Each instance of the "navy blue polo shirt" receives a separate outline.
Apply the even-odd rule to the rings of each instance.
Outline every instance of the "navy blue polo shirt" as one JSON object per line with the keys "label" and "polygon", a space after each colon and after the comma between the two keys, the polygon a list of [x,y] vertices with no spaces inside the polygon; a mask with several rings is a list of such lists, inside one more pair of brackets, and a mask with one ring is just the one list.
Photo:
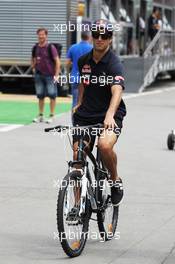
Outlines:
{"label": "navy blue polo shirt", "polygon": [[[77,110],[75,114],[76,115],[84,118],[105,117],[107,111],[109,107],[112,96],[111,89],[112,85],[120,85],[124,88],[124,79],[123,66],[120,61],[118,57],[117,57],[110,48],[97,64],[93,59],[93,50],[90,52],[80,57],[78,61],[81,82],[83,83],[84,87],[84,91],[82,103],[80,107]],[[115,115],[118,118],[122,120],[126,113],[126,108],[122,99]]]}

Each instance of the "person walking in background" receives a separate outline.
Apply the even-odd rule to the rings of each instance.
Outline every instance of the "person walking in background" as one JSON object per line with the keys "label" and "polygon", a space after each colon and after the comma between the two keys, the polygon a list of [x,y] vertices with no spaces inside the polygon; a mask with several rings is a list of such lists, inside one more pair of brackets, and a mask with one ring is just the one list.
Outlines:
{"label": "person walking in background", "polygon": [[136,25],[136,34],[137,46],[139,55],[142,56],[145,48],[144,46],[145,36],[145,21],[143,17],[144,16],[142,16],[138,14],[137,16]]}
{"label": "person walking in background", "polygon": [[155,36],[160,28],[159,21],[158,23],[160,16],[160,12],[158,8],[154,7],[153,10],[153,11],[148,20],[148,34],[151,40],[152,41]]}
{"label": "person walking in background", "polygon": [[83,55],[87,53],[91,50],[93,46],[90,43],[91,37],[91,33],[88,31],[82,31],[81,34],[81,41],[77,44],[72,45],[69,49],[67,53],[67,57],[66,64],[68,72],[69,72],[70,66],[72,65],[71,75],[70,78],[72,94],[73,99],[72,102],[72,109],[77,105],[78,95],[79,76],[78,64],[77,63],[79,58]]}
{"label": "person walking in background", "polygon": [[159,29],[163,29],[163,24],[162,15],[160,11],[159,12],[158,17],[158,21]]}
{"label": "person walking in background", "polygon": [[38,43],[33,46],[32,51],[32,55],[31,64],[34,75],[35,83],[36,94],[39,101],[39,115],[35,118],[34,118],[33,122],[45,122],[44,115],[44,110],[45,98],[47,95],[50,99],[50,115],[46,122],[51,123],[54,117],[55,111],[57,92],[57,83],[58,77],[60,70],[60,61],[57,50],[53,44],[48,44],[48,33],[47,29],[43,28],[39,28],[36,33],[38,37]]}

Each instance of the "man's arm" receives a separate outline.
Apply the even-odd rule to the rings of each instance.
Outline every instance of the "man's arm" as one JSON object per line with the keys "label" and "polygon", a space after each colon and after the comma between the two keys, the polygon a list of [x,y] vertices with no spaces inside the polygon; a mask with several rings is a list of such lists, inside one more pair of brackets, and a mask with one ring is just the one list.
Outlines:
{"label": "man's arm", "polygon": [[82,73],[82,64],[83,66],[82,62],[82,58],[80,57],[78,61],[78,67],[80,76],[78,88],[78,99],[77,104],[73,109],[73,113],[76,112],[77,108],[82,104],[84,91],[84,86],[82,78],[81,79]]}
{"label": "man's arm", "polygon": [[67,73],[69,73],[71,65],[72,65],[72,62],[70,58],[67,58],[65,63],[66,67]]}
{"label": "man's arm", "polygon": [[78,100],[77,105],[79,105],[80,106],[82,102],[83,98],[84,90],[84,86],[82,82],[81,82],[78,87]]}
{"label": "man's arm", "polygon": [[58,76],[60,72],[60,68],[61,64],[59,57],[57,56],[55,59],[55,76],[57,77]]}
{"label": "man's arm", "polygon": [[56,56],[55,59],[55,74],[54,79],[57,80],[58,80],[60,71],[60,67],[61,65],[60,60],[58,56]]}
{"label": "man's arm", "polygon": [[65,63],[66,69],[66,73],[68,81],[69,80],[70,68],[72,64],[72,62],[70,58],[67,58]]}
{"label": "man's arm", "polygon": [[66,65],[67,76],[69,74],[71,65],[72,65],[73,60],[72,49],[72,45],[68,50],[66,58],[65,67]]}
{"label": "man's arm", "polygon": [[77,104],[73,109],[73,113],[76,112],[77,109],[82,103],[84,91],[84,86],[82,82],[78,85],[78,100]]}
{"label": "man's arm", "polygon": [[31,59],[31,66],[33,73],[35,72],[36,60],[35,56],[34,58],[33,56]]}
{"label": "man's arm", "polygon": [[110,128],[114,129],[115,125],[116,127],[117,125],[114,119],[114,116],[118,108],[121,101],[123,88],[122,87],[121,85],[112,85],[111,89],[112,95],[112,96],[109,107],[106,113],[105,119],[104,120],[104,124],[105,128]]}

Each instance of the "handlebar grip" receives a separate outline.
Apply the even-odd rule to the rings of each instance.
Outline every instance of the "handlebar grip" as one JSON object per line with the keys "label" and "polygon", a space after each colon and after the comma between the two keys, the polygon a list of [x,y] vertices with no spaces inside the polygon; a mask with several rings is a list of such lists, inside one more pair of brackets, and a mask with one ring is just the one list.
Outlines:
{"label": "handlebar grip", "polygon": [[46,128],[45,127],[44,132],[49,132],[53,129],[50,128]]}
{"label": "handlebar grip", "polygon": [[60,127],[61,126],[57,126],[55,127],[49,128],[45,128],[44,130],[45,132],[49,132],[53,130],[55,130],[59,131]]}

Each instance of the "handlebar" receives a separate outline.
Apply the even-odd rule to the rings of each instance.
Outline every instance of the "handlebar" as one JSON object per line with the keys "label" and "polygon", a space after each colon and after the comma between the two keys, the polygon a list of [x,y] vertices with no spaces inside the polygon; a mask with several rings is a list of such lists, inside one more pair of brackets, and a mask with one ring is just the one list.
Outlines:
{"label": "handlebar", "polygon": [[44,131],[47,132],[61,132],[63,130],[78,130],[89,129],[104,128],[104,124],[98,123],[97,124],[84,126],[71,126],[73,127],[69,126],[61,125],[49,128],[45,128]]}

